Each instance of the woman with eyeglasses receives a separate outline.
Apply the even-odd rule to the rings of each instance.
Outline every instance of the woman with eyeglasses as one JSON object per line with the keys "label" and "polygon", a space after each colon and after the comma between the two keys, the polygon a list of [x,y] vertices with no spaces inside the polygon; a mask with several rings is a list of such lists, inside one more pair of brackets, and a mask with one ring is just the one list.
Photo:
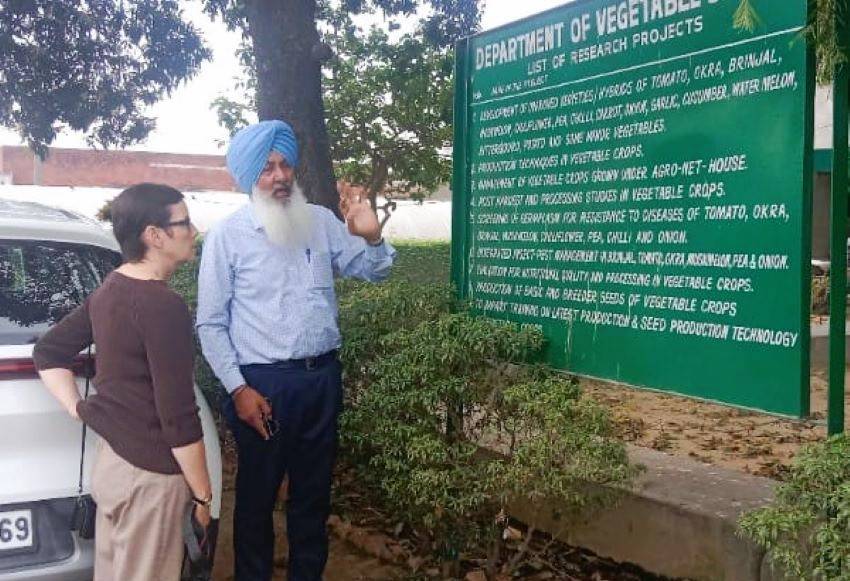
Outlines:
{"label": "woman with eyeglasses", "polygon": [[[95,532],[95,581],[179,580],[183,556],[183,520],[189,506],[194,501],[194,518],[205,528],[209,523],[212,492],[193,387],[194,348],[190,313],[182,298],[168,287],[167,282],[178,267],[194,257],[195,230],[180,192],[168,186],[144,183],[126,189],[112,202],[112,225],[125,260],[84,303],[44,335],[35,346],[34,358],[43,382],[72,417],[80,419],[102,436],[92,473],[92,495],[97,504]],[[71,370],[75,357],[90,344],[96,345],[97,369],[93,382],[98,393],[82,401]]]}

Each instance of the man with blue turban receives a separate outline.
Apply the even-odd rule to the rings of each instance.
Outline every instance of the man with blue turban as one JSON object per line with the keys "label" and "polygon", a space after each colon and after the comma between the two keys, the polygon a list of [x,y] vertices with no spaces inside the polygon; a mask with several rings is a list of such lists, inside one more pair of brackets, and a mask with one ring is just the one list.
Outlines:
{"label": "man with blue turban", "polygon": [[289,581],[320,581],[327,558],[328,546],[326,523],[330,509],[330,490],[337,443],[337,419],[342,407],[341,367],[336,354],[341,342],[333,283],[334,275],[380,281],[388,275],[396,252],[382,239],[378,219],[367,201],[353,200],[345,207],[345,225],[329,209],[307,203],[294,177],[299,155],[297,139],[291,127],[283,121],[273,120],[250,125],[234,135],[226,155],[228,169],[241,190],[250,194],[250,203],[213,227],[205,238],[199,276],[197,327],[204,355],[230,395],[222,406],[239,450],[234,521],[235,579],[242,581],[266,581],[272,578],[274,541],[272,513],[283,478],[288,475],[287,525]]}

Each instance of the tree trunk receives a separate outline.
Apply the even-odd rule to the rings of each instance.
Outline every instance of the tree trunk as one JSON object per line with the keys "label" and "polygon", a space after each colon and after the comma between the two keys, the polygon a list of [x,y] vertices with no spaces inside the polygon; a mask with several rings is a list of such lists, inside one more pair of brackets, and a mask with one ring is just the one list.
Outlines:
{"label": "tree trunk", "polygon": [[331,209],[339,216],[339,198],[331,160],[321,88],[321,43],[316,24],[316,0],[247,0],[246,5],[248,31],[253,43],[256,66],[258,115],[261,120],[282,119],[293,126],[299,142],[300,160],[296,175],[308,199]]}
{"label": "tree trunk", "polygon": [[[384,189],[387,183],[389,177],[387,164],[382,158],[375,154],[372,161],[372,171],[370,179],[366,189],[369,200],[373,209],[379,217],[380,225],[382,231],[395,208],[395,202],[388,199],[383,206],[378,206],[377,201],[377,197]],[[379,212],[383,212],[383,217],[380,217]]]}
{"label": "tree trunk", "polygon": [[372,160],[372,169],[370,179],[367,188],[369,196],[373,203],[375,202],[377,197],[385,187],[388,179],[388,166],[384,159],[378,155],[373,153]]}

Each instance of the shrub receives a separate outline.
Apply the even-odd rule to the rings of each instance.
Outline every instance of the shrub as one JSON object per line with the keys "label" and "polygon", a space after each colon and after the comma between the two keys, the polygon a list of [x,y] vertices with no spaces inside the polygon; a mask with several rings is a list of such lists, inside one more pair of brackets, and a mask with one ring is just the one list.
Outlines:
{"label": "shrub", "polygon": [[[196,331],[193,335],[195,346],[195,381],[214,412],[218,412],[220,407],[220,399],[226,392],[207,362],[202,352]],[[189,308],[193,320],[194,322],[197,305],[199,259],[196,259],[184,264],[174,273],[169,284],[177,293],[181,295]],[[200,256],[203,242],[199,239],[196,244],[196,255]]]}
{"label": "shrub", "polygon": [[348,281],[338,282],[340,327],[344,337],[340,356],[346,371],[346,383],[350,392],[356,390],[369,381],[370,362],[380,360],[385,352],[392,349],[391,343],[383,344],[381,339],[394,332],[414,328],[421,323],[433,320],[456,307],[453,289],[447,285],[415,285],[404,280],[398,280],[378,285]]}
{"label": "shrub", "polygon": [[808,446],[800,453],[791,469],[789,479],[778,486],[776,499],[772,505],[749,513],[743,516],[740,523],[743,532],[772,554],[773,561],[793,577],[804,580],[828,580],[833,581],[850,580],[850,439],[843,434],[823,442]]}
{"label": "shrub", "polygon": [[813,276],[811,284],[811,312],[816,315],[824,315],[828,314],[829,306],[829,275]]}
{"label": "shrub", "polygon": [[98,210],[96,214],[96,218],[101,221],[106,222],[112,222],[112,200],[110,199],[105,202]]}
{"label": "shrub", "polygon": [[[368,489],[378,492],[373,500],[424,535],[430,545],[450,561],[462,551],[501,541],[501,521],[510,501],[521,498],[553,501],[564,515],[606,505],[616,498],[618,490],[628,485],[637,470],[629,465],[624,445],[615,438],[606,410],[583,397],[575,382],[551,370],[525,364],[539,355],[544,342],[541,333],[508,323],[475,317],[464,311],[449,313],[452,304],[444,287],[398,287],[389,285],[362,298],[356,290],[341,306],[340,318],[346,343],[355,345],[345,351],[347,387],[354,380],[356,387],[349,390],[349,407],[341,421],[342,447]],[[378,299],[383,291],[391,294],[390,304]],[[500,551],[491,551],[491,572]]]}

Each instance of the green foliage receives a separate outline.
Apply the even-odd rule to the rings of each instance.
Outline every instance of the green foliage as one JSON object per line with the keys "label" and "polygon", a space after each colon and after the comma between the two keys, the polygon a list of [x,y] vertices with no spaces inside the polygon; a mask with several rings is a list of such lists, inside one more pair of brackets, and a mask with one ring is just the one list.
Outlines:
{"label": "green foliage", "polygon": [[451,308],[454,302],[452,288],[446,285],[433,285],[422,287],[401,280],[380,285],[368,285],[362,284],[340,292],[340,327],[346,331],[340,357],[346,364],[350,389],[354,389],[368,381],[371,368],[359,363],[379,358],[392,347],[381,343],[383,337],[395,331],[414,328],[421,323],[434,320]]}
{"label": "green foliage", "polygon": [[[508,462],[494,463],[491,467],[492,489],[503,505],[513,498],[527,498],[533,503],[549,499],[558,499],[560,510],[577,512],[604,507],[617,499],[617,491],[630,482],[637,470],[629,464],[625,448],[613,435],[613,427],[607,410],[581,394],[577,384],[547,371],[538,371],[512,383],[504,390],[500,407],[495,410],[496,418],[509,439]],[[601,485],[589,489],[588,484]]]}
{"label": "green foliage", "polygon": [[[453,98],[453,45],[456,40],[475,31],[478,25],[480,0],[345,0],[341,2],[317,2],[317,24],[323,40],[334,56],[323,63],[323,102],[334,169],[337,177],[365,189],[373,203],[378,195],[404,195],[418,200],[427,197],[450,178]],[[263,70],[255,60],[253,51],[246,42],[239,51],[244,73],[236,88],[244,95],[239,101],[219,96],[212,104],[220,122],[231,134],[246,124],[249,112],[256,107],[257,70]],[[230,26],[244,26],[244,16],[238,3],[227,0],[207,0],[209,13],[223,15]],[[356,24],[354,17],[365,13],[382,14],[387,21],[384,26],[363,27]],[[430,6],[411,31],[400,34],[400,22],[393,17],[410,18],[423,6]]]}
{"label": "green foliage", "polygon": [[479,449],[475,442],[452,431],[461,429],[462,412],[455,411],[481,401],[486,393],[478,389],[492,357],[522,356],[540,345],[540,337],[527,332],[519,332],[509,326],[456,313],[423,323],[412,330],[394,333],[381,340],[381,356],[371,361],[371,383],[357,393],[342,421],[343,445],[362,468],[362,476],[380,492],[385,506],[396,515],[442,539],[459,539],[474,530],[475,516],[487,506],[488,497],[485,477],[488,462],[475,460]]}
{"label": "green foliage", "polygon": [[395,244],[399,251],[397,259],[393,267],[393,277],[405,280],[415,284],[443,283],[449,284],[450,242],[410,242],[402,244]]}
{"label": "green foliage", "polygon": [[59,131],[65,128],[86,132],[90,143],[105,146],[124,146],[144,140],[155,122],[144,114],[147,107],[196,73],[202,62],[210,57],[195,28],[184,21],[176,0],[140,0],[84,2],[80,0],[11,0],[0,3],[0,124],[15,130],[42,156]]}
{"label": "green foliage", "polygon": [[334,14],[333,32],[325,37],[337,57],[327,64],[324,97],[332,156],[338,177],[348,182],[365,187],[372,198],[381,193],[402,194],[418,199],[426,197],[449,179],[451,166],[448,146],[452,139],[453,54],[448,47],[431,45],[421,29],[393,41],[388,33],[376,26],[364,31],[354,25],[349,13],[337,10]]}
{"label": "green foliage", "polygon": [[449,284],[450,246],[449,242],[393,242],[394,247],[399,251],[392,269],[391,280],[402,280],[410,283],[423,285],[432,284]]}
{"label": "green foliage", "polygon": [[[211,102],[210,107],[216,113],[219,123],[228,133],[231,138],[240,129],[248,125],[252,114],[257,108],[256,99],[257,83],[256,76],[252,73],[255,69],[253,50],[248,39],[244,38],[236,52],[239,59],[242,75],[235,78],[235,84],[234,89],[244,96],[243,100],[236,100],[220,95]],[[224,145],[223,141],[218,145]]]}
{"label": "green foliage", "polygon": [[844,434],[805,448],[800,454],[791,470],[790,477],[778,487],[776,500],[771,506],[748,513],[741,520],[741,529],[758,544],[771,552],[774,561],[783,567],[787,573],[802,580],[818,580],[843,581],[850,580],[850,440]]}
{"label": "green foliage", "polygon": [[[182,296],[194,318],[194,314],[197,307],[197,300],[199,260],[196,259],[182,265],[173,275],[169,283],[170,287]],[[202,245],[200,241],[196,245],[196,256],[200,256],[202,249]]]}
{"label": "green foliage", "polygon": [[[805,31],[806,36],[810,39],[814,47],[817,66],[817,79],[819,83],[824,84],[831,82],[834,74],[835,68],[847,62],[847,39],[837,39],[835,35],[835,18],[839,9],[836,0],[816,0],[816,9]],[[847,14],[837,14],[842,21],[847,18]]]}
{"label": "green foliage", "polygon": [[[254,105],[235,101],[223,96],[219,96],[211,102],[210,108],[216,112],[219,124],[226,130],[231,137],[240,129],[248,125],[250,112],[254,109]],[[218,145],[225,145],[221,141]]]}
{"label": "green foliage", "polygon": [[811,289],[811,313],[817,315],[827,315],[829,310],[829,287],[830,281],[828,275],[812,276]]}
{"label": "green foliage", "polygon": [[[224,392],[223,387],[210,367],[203,355],[196,332],[194,336],[195,348],[195,382],[206,398],[211,408],[216,412],[219,408],[219,399]],[[194,320],[197,307],[198,275],[199,261],[196,259],[181,266],[173,275],[169,283],[170,287],[183,297],[188,306],[193,320]],[[202,244],[200,239],[196,245],[196,255],[200,256],[202,249]]]}
{"label": "green foliage", "polygon": [[749,32],[753,32],[760,23],[760,19],[752,4],[752,0],[741,0],[740,3],[733,16],[733,25],[735,28]]}
{"label": "green foliage", "polygon": [[375,491],[374,501],[430,539],[434,548],[452,556],[499,537],[497,523],[511,499],[552,500],[564,516],[610,504],[637,471],[629,464],[623,444],[615,439],[607,411],[582,396],[576,383],[559,373],[525,364],[543,349],[542,334],[508,323],[473,317],[451,301],[450,289],[440,285],[411,285],[401,281],[374,287],[351,287],[340,303],[340,321],[344,339],[343,359],[349,405],[342,419],[342,449],[371,490]]}
{"label": "green foliage", "polygon": [[[813,45],[815,52],[817,81],[822,84],[827,84],[831,82],[834,74],[835,68],[847,61],[847,48],[846,39],[840,41],[835,35],[835,21],[836,17],[843,21],[848,15],[838,13],[840,4],[835,0],[814,0],[815,9],[811,12],[809,21],[803,33]],[[737,29],[752,33],[762,22],[758,13],[757,0],[739,0],[739,4],[733,16],[733,26]]]}
{"label": "green foliage", "polygon": [[97,219],[103,222],[112,222],[112,204],[113,200],[111,199],[105,202],[98,210],[96,214]]}
{"label": "green foliage", "polygon": [[340,327],[346,332],[340,356],[346,364],[349,391],[356,389],[368,381],[370,366],[357,364],[381,357],[381,338],[395,331],[414,328],[421,323],[431,321],[457,308],[454,291],[448,282],[449,243],[396,242],[394,245],[398,253],[388,282],[378,285],[350,279],[337,280],[336,287],[339,303]]}
{"label": "green foliage", "polygon": [[[425,14],[419,24],[429,42],[434,45],[449,46],[457,39],[468,35],[478,27],[482,2],[478,0],[311,0],[310,4],[314,7],[318,21],[326,21],[330,13],[336,10],[341,10],[353,15],[381,13],[385,18],[414,16],[419,11]],[[204,0],[204,11],[212,17],[221,17],[230,29],[241,28],[247,32],[247,21],[245,11],[246,0]]]}

